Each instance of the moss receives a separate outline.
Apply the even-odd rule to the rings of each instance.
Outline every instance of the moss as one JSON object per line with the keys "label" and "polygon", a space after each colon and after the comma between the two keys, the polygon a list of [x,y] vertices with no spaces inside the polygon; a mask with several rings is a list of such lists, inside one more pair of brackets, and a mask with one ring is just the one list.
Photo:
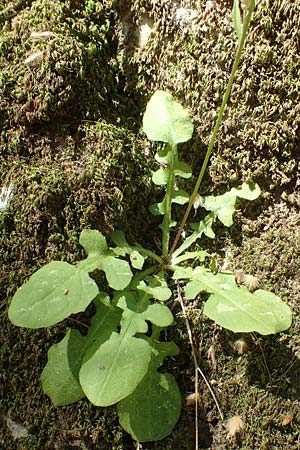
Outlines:
{"label": "moss", "polygon": [[[116,60],[116,42],[114,32],[116,14],[112,6],[113,2],[88,1],[84,2],[52,0],[48,2],[37,0],[29,3],[29,8],[22,8],[11,17],[2,20],[3,33],[0,40],[1,56],[0,65],[6,69],[1,73],[0,88],[3,94],[0,106],[3,117],[2,123],[31,125],[55,120],[71,122],[75,117],[77,122],[81,118],[90,119],[116,117],[118,106],[118,66]],[[33,36],[34,34],[47,31],[51,34],[47,38]]]}

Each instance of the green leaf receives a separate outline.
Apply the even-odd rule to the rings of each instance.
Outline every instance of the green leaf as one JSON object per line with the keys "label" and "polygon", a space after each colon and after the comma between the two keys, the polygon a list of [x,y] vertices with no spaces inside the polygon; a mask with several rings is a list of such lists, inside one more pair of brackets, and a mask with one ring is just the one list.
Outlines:
{"label": "green leaf", "polygon": [[175,271],[172,278],[175,280],[188,279],[192,279],[194,274],[194,269],[191,267],[182,267],[178,266]]}
{"label": "green leaf", "polygon": [[144,314],[144,319],[147,320],[151,321],[152,323],[158,327],[163,328],[170,326],[173,322],[173,316],[170,310],[167,306],[161,304],[155,303],[157,304],[151,304],[148,308],[146,312]]}
{"label": "green leaf", "polygon": [[105,237],[97,230],[84,229],[81,233],[79,241],[80,245],[84,248],[87,254],[87,255],[91,255],[95,254],[100,255],[104,254],[107,250],[108,249]]}
{"label": "green leaf", "polygon": [[167,185],[169,175],[169,171],[163,167],[152,173],[152,180],[155,185]]}
{"label": "green leaf", "polygon": [[141,281],[138,286],[138,289],[149,294],[152,297],[160,301],[166,301],[171,297],[172,293],[172,292],[167,286],[166,282],[165,282],[160,285],[156,286],[152,286],[148,285],[143,281]]}
{"label": "green leaf", "polygon": [[[88,257],[78,265],[78,268],[89,273],[97,269],[105,272],[107,281],[110,287],[116,290],[122,290],[129,284],[133,276],[128,262],[115,256],[115,253],[123,255],[132,252],[123,235],[123,247],[116,249],[108,249],[105,238],[103,236],[98,230],[83,230],[80,237],[80,242],[88,254]],[[118,239],[122,239],[120,234]]]}
{"label": "green leaf", "polygon": [[92,353],[98,349],[98,346],[108,340],[112,333],[112,332],[116,332],[121,320],[122,311],[114,305],[112,303],[108,294],[101,291],[94,300],[94,303],[96,308],[96,312],[92,319],[87,336],[87,345]]}
{"label": "green leaf", "polygon": [[9,318],[15,325],[31,328],[38,328],[51,326],[63,320],[70,315],[83,311],[96,296],[99,290],[95,282],[89,277],[87,273],[65,262],[52,261],[32,275],[28,281],[23,286],[18,289],[13,298],[8,312]]}
{"label": "green leaf", "polygon": [[237,188],[234,188],[222,195],[216,196],[207,196],[202,198],[201,205],[205,209],[214,213],[225,226],[230,227],[233,223],[233,215],[235,208],[236,198],[238,197],[249,200],[253,200],[257,198],[260,194],[260,189],[258,185],[254,183],[245,183]]}
{"label": "green leaf", "polygon": [[195,231],[191,235],[184,239],[183,243],[173,252],[172,259],[172,265],[175,265],[179,263],[179,261],[183,261],[185,259],[179,259],[179,256],[186,250],[204,234],[212,239],[215,235],[212,229],[212,225],[214,221],[214,214],[210,212],[203,220],[198,223],[191,224],[191,226]]}
{"label": "green leaf", "polygon": [[112,240],[116,245],[117,247],[113,249],[114,253],[124,256],[129,253],[131,265],[136,269],[141,270],[144,264],[145,258],[141,254],[135,247],[131,247],[128,243],[123,232],[120,230],[114,230],[110,236]]}
{"label": "green leaf", "polygon": [[173,192],[172,199],[172,203],[174,203],[182,205],[186,204],[189,200],[189,196],[184,190],[178,189],[174,189]]}
{"label": "green leaf", "polygon": [[111,334],[104,341],[101,333],[93,338],[93,345],[85,352],[80,373],[80,381],[83,391],[92,403],[99,406],[106,406],[114,404],[132,393],[147,373],[151,359],[151,346],[145,339],[135,336],[139,333],[144,333],[148,331],[147,320],[160,327],[165,327],[173,323],[173,317],[170,311],[166,306],[159,304],[150,304],[149,299],[150,295],[143,292],[124,291],[123,293],[116,294],[113,301],[117,308],[123,310],[120,324],[121,328],[118,334],[115,329],[115,322],[112,327],[104,323],[105,328],[109,328]]}
{"label": "green leaf", "polygon": [[106,406],[114,404],[132,393],[147,372],[151,356],[151,348],[145,340],[133,336],[138,332],[142,333],[146,331],[148,327],[145,321],[140,314],[145,310],[146,305],[142,302],[138,304],[134,295],[130,293],[116,295],[114,303],[123,310],[120,333],[112,332],[107,340],[103,341],[101,335],[96,339],[93,346],[87,350],[83,360],[82,367],[80,371],[80,381],[82,388],[86,395],[93,404],[100,406]]}
{"label": "green leaf", "polygon": [[256,291],[252,294],[248,292],[246,287],[242,286],[239,289],[243,291],[239,296],[235,289],[230,299],[228,292],[220,298],[219,294],[213,294],[205,304],[203,313],[220,325],[235,332],[250,332],[255,331],[263,335],[274,334],[286,330],[291,326],[292,320],[292,314],[290,308],[273,293],[262,290]]}
{"label": "green leaf", "polygon": [[[149,361],[149,350],[147,344],[136,338],[131,339],[131,334],[123,330],[121,334],[117,333],[117,327],[119,326],[121,317],[121,310],[112,305],[107,301],[97,303],[97,312],[93,319],[88,335],[89,345],[87,350],[84,355],[79,375],[82,388],[86,395],[93,404],[100,406],[107,406],[115,403],[126,394],[132,392],[136,385],[146,372]],[[140,368],[136,368],[135,363],[138,367],[139,363],[137,355],[141,358]],[[126,383],[123,383],[124,375],[126,375]]]}
{"label": "green leaf", "polygon": [[[178,189],[174,189],[173,192],[172,196],[171,203],[174,203],[182,205],[186,204],[189,200],[189,196],[188,195],[185,191]],[[155,203],[151,205],[150,205],[149,209],[152,214],[156,216],[157,215],[164,215],[166,211],[165,203],[166,205],[165,198],[163,201],[159,203]]]}
{"label": "green leaf", "polygon": [[84,392],[92,403],[98,406],[108,406],[118,402],[132,393],[143,378],[147,372],[151,356],[151,349],[147,343],[142,339],[131,336],[125,333],[119,334],[114,332],[107,341],[98,347],[98,341],[97,344],[98,350],[94,352],[90,349],[86,352],[80,372],[80,382]]}
{"label": "green leaf", "polygon": [[157,372],[156,368],[161,364],[164,357],[168,355],[173,355],[177,353],[177,349],[174,343],[161,343],[157,342],[152,344],[152,364],[151,369],[131,395],[121,401],[118,405],[118,409],[119,419],[122,426],[134,439],[141,442],[154,441],[162,439],[170,434],[179,417],[181,408],[181,396],[174,377],[171,375]]}
{"label": "green leaf", "polygon": [[169,374],[164,374],[157,372],[152,372],[145,377],[134,392],[118,404],[118,413],[121,426],[136,440],[140,442],[155,441],[162,439],[169,435],[179,418],[181,406],[181,395],[174,377]]}
{"label": "green leaf", "polygon": [[172,260],[172,264],[174,264],[175,265],[180,263],[189,259],[199,260],[200,262],[204,262],[205,258],[208,256],[210,256],[209,253],[203,250],[196,250],[198,251],[189,252],[185,252],[184,254],[173,259]]}
{"label": "green leaf", "polygon": [[[200,238],[202,234],[204,234],[208,237],[212,239],[216,236],[212,228],[213,223],[215,218],[213,213],[210,213],[201,221],[197,223],[192,223],[191,226],[192,229],[196,231],[197,237],[195,236],[192,238],[195,240]],[[190,239],[190,237],[186,239]]]}
{"label": "green leaf", "polygon": [[164,201],[159,203],[155,203],[151,205],[150,204],[149,210],[151,213],[152,214],[156,216],[159,215],[164,215],[165,213],[165,203]]}
{"label": "green leaf", "polygon": [[248,182],[244,183],[240,186],[231,190],[232,194],[233,194],[240,198],[246,199],[252,201],[256,199],[260,196],[261,192],[259,185],[253,182]]}
{"label": "green leaf", "polygon": [[[216,217],[226,226],[231,226],[233,222],[233,218],[232,217],[235,210],[236,197],[243,198],[249,200],[255,200],[260,194],[260,189],[257,184],[250,182],[248,183],[244,183],[237,188],[230,189],[232,190],[220,196],[208,196],[202,198],[200,206],[204,208],[208,211],[211,211],[204,219],[197,223],[192,223],[191,228],[196,231],[184,240],[182,244],[175,250],[172,256],[172,264],[175,265],[179,262],[178,257],[204,234],[210,238],[214,238],[215,234],[212,227]],[[153,208],[158,215],[163,208],[163,204],[158,208]]]}
{"label": "green leaf", "polygon": [[129,265],[127,261],[119,259],[113,256],[108,256],[102,260],[101,266],[100,266],[105,273],[108,283],[113,289],[117,290],[121,290],[128,286],[133,276]]}
{"label": "green leaf", "polygon": [[41,379],[43,387],[44,393],[50,397],[52,402],[56,406],[66,405],[76,402],[85,396],[79,383],[79,371],[81,364],[82,357],[86,347],[86,339],[76,330],[69,329],[66,335],[60,343],[51,346],[48,352],[48,361],[41,375]]}
{"label": "green leaf", "polygon": [[[158,171],[153,172],[152,176],[152,180],[154,184],[159,185],[166,185],[169,177],[170,176],[169,171],[167,167],[162,167],[157,170]],[[174,172],[175,176],[178,176],[182,178],[187,179],[191,177],[192,173],[190,167],[186,164],[182,162],[177,160],[174,164]]]}
{"label": "green leaf", "polygon": [[187,179],[191,177],[192,175],[192,171],[190,167],[185,163],[180,161],[176,161],[174,167],[175,175]]}
{"label": "green leaf", "polygon": [[145,259],[137,250],[135,250],[131,253],[130,254],[130,260],[132,267],[134,267],[136,269],[141,270],[143,267]]}
{"label": "green leaf", "polygon": [[211,294],[204,306],[203,313],[223,327],[235,332],[257,332],[263,335],[273,334],[284,330],[290,327],[292,319],[292,314],[290,308],[279,298],[273,293],[262,290],[258,290],[251,294],[245,286],[237,286],[234,275],[221,273],[213,274],[208,270],[202,267],[198,267],[192,272],[191,281],[186,285],[185,292],[187,299],[193,299],[201,292],[206,292]]}
{"label": "green leaf", "polygon": [[156,91],[148,102],[143,119],[143,129],[149,140],[156,141],[166,142],[172,145],[182,142],[188,141],[192,137],[193,131],[193,126],[190,118],[187,112],[183,109],[181,105],[175,101],[171,94],[163,91]]}
{"label": "green leaf", "polygon": [[238,39],[239,43],[240,42],[242,35],[242,30],[243,26],[241,18],[240,10],[239,5],[239,0],[234,0],[232,12],[232,17],[234,29],[237,35]]}

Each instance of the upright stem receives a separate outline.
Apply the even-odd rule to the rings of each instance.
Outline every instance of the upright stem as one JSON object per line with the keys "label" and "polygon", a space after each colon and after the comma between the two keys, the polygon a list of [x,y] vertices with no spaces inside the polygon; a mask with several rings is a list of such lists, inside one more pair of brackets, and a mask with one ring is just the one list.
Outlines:
{"label": "upright stem", "polygon": [[170,148],[169,153],[170,157],[168,161],[168,167],[167,169],[169,172],[165,198],[165,209],[164,218],[162,224],[162,257],[166,257],[168,255],[169,247],[170,233],[171,219],[171,207],[175,176],[174,175],[174,163],[176,158],[177,146],[176,144],[169,144]]}
{"label": "upright stem", "polygon": [[201,183],[207,167],[220,126],[222,122],[224,110],[227,104],[235,76],[241,56],[253,11],[255,4],[255,0],[251,0],[251,4],[244,22],[242,34],[237,50],[230,76],[219,112],[208,147],[201,169],[192,194],[191,194],[189,202],[184,215],[171,247],[168,257],[170,258],[176,247],[181,234],[188,218]]}

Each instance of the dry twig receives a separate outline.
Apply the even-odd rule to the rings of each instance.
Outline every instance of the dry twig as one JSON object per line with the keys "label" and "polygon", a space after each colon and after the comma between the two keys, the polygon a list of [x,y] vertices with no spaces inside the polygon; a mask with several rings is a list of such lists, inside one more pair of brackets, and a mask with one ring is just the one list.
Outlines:
{"label": "dry twig", "polygon": [[[198,388],[198,374],[199,372],[207,386],[212,396],[218,410],[221,420],[224,420],[224,416],[222,412],[214,392],[209,382],[203,372],[200,368],[198,362],[196,354],[195,345],[194,347],[192,333],[186,313],[186,311],[181,293],[181,289],[179,283],[177,283],[177,298],[181,306],[189,339],[190,344],[192,349],[192,354],[194,362],[195,372],[195,395],[197,399],[199,397]],[[198,421],[198,400],[195,403],[195,437],[196,445],[195,450],[199,450],[198,443],[199,436]]]}

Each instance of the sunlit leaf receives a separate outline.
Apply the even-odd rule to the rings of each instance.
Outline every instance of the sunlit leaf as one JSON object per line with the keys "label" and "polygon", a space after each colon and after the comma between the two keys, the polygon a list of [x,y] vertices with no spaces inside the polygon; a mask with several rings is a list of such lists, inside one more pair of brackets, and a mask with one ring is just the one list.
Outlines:
{"label": "sunlit leaf", "polygon": [[48,327],[61,321],[72,314],[84,311],[89,304],[95,297],[98,294],[99,290],[95,282],[89,277],[87,273],[65,262],[52,261],[32,275],[28,281],[23,286],[18,289],[13,298],[8,312],[10,320],[16,325],[32,328]]}
{"label": "sunlit leaf", "polygon": [[233,223],[233,214],[235,210],[235,206],[237,197],[249,200],[257,199],[261,192],[258,185],[254,183],[244,183],[237,188],[232,188],[230,191],[218,196],[207,196],[202,198],[200,206],[214,213],[224,225],[230,227]]}
{"label": "sunlit leaf", "polygon": [[290,308],[279,298],[273,293],[262,290],[257,290],[251,294],[245,286],[237,286],[234,275],[227,273],[220,273],[214,274],[209,270],[202,267],[198,267],[191,272],[180,270],[174,275],[177,279],[181,275],[185,278],[189,277],[190,279],[185,289],[185,294],[188,299],[194,299],[199,293],[204,292],[211,294],[209,298],[205,303],[203,313],[220,325],[225,328],[235,332],[257,332],[263,335],[276,333],[284,330],[290,327],[292,319],[292,314]]}
{"label": "sunlit leaf", "polygon": [[234,29],[237,35],[238,39],[238,41],[240,41],[242,36],[242,31],[243,25],[242,23],[240,10],[239,5],[239,0],[234,0],[232,12],[232,17]]}
{"label": "sunlit leaf", "polygon": [[156,91],[149,101],[143,118],[143,129],[149,140],[166,142],[172,145],[189,140],[192,136],[193,132],[193,126],[190,118],[187,112],[183,108],[169,93],[162,91]]}

